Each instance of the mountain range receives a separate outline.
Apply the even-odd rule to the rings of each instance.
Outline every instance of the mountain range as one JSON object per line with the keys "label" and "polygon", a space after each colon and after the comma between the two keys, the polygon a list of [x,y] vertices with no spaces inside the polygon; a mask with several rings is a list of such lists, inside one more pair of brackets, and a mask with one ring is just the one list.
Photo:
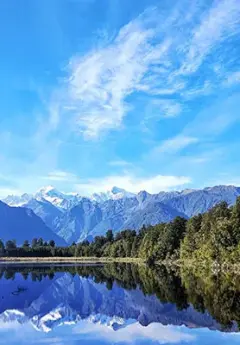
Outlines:
{"label": "mountain range", "polygon": [[[177,216],[188,218],[200,213],[205,212],[221,201],[225,201],[230,205],[234,204],[238,196],[240,196],[240,187],[222,185],[222,186],[209,187],[202,189],[188,189],[181,191],[162,192],[155,194],[151,194],[145,191],[134,194],[117,187],[113,187],[111,191],[98,194],[96,193],[89,197],[85,197],[75,193],[68,194],[60,192],[52,187],[47,187],[40,189],[35,195],[25,194],[21,196],[9,196],[2,201],[12,207],[12,213],[15,213],[17,218],[18,208],[29,209],[44,222],[50,233],[62,238],[66,243],[71,244],[73,241],[78,242],[86,239],[91,240],[97,235],[104,235],[108,229],[112,229],[115,233],[124,229],[133,229],[137,230],[144,225],[154,225],[161,222],[168,222],[172,220]],[[39,232],[35,225],[32,229],[35,237],[44,237]],[[29,233],[24,232],[25,239],[28,239]],[[19,235],[19,231],[17,231],[15,238]],[[0,212],[0,225],[2,216]],[[5,237],[10,235],[6,232]]]}
{"label": "mountain range", "polygon": [[[116,282],[110,291],[105,284],[101,284],[97,283],[91,278],[86,279],[78,275],[73,276],[69,273],[58,273],[52,280],[44,278],[40,281],[32,281],[32,279],[25,279],[21,274],[17,274],[14,279],[1,279],[1,287],[0,296],[1,300],[0,309],[0,322],[7,324],[14,322],[18,322],[22,324],[29,322],[38,330],[44,332],[49,332],[59,325],[68,324],[73,324],[83,320],[108,326],[115,330],[126,327],[130,324],[139,322],[143,327],[155,322],[165,325],[185,325],[188,327],[206,327],[221,330],[221,326],[207,311],[203,312],[197,311],[190,304],[185,310],[179,310],[176,305],[168,302],[162,302],[154,295],[145,295],[139,288],[127,290],[121,288]],[[24,290],[16,296],[13,292],[18,291],[19,285]]]}

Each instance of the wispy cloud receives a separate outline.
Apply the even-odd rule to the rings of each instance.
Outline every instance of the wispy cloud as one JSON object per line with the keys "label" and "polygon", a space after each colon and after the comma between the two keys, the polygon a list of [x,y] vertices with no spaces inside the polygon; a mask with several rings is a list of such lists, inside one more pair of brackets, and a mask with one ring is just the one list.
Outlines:
{"label": "wispy cloud", "polygon": [[102,178],[98,178],[86,180],[75,185],[75,189],[82,195],[91,195],[92,193],[101,192],[109,190],[114,186],[117,186],[126,190],[130,192],[137,193],[140,191],[145,190],[151,193],[156,193],[161,191],[165,191],[173,189],[177,189],[181,188],[185,185],[191,183],[191,179],[186,176],[175,176],[157,175],[149,177],[138,177],[134,175],[130,174],[126,174],[122,175],[108,176]]}
{"label": "wispy cloud", "polygon": [[153,46],[151,43],[155,36],[155,30],[151,27],[150,22],[153,18],[154,9],[147,11],[121,29],[115,39],[106,46],[98,49],[93,49],[90,53],[85,56],[76,57],[72,58],[69,64],[69,78],[67,84],[69,98],[68,99],[69,105],[76,116],[78,126],[86,138],[98,136],[100,132],[120,127],[124,117],[130,109],[130,103],[127,102],[127,98],[132,94],[140,89],[143,78],[147,76],[153,65],[158,63],[160,59],[164,58],[170,45],[164,42],[160,45]]}
{"label": "wispy cloud", "polygon": [[188,136],[198,136],[202,138],[210,138],[214,137],[215,138],[221,134],[234,124],[240,121],[240,115],[238,110],[240,93],[239,92],[233,93],[230,97],[224,98],[219,97],[211,104],[205,109],[197,114],[194,119],[187,124],[183,131],[181,135]]}
{"label": "wispy cloud", "polygon": [[225,82],[224,82],[226,86],[231,86],[235,84],[240,83],[240,71],[236,71],[234,72],[228,74],[230,75],[227,75]]}
{"label": "wispy cloud", "polygon": [[[94,49],[83,55],[76,55],[72,57],[67,68],[68,74],[64,84],[65,92],[63,110],[74,116],[76,125],[85,138],[90,139],[97,138],[101,133],[122,127],[124,119],[134,108],[135,104],[129,97],[133,95],[137,97],[142,94],[150,96],[146,105],[153,102],[159,105],[159,116],[173,117],[181,114],[184,102],[196,97],[209,94],[218,86],[223,86],[229,72],[228,67],[234,64],[234,60],[229,58],[229,53],[226,49],[219,54],[217,50],[220,45],[230,40],[240,32],[240,8],[238,0],[225,0],[221,1],[213,1],[210,6],[204,6],[202,1],[195,2],[193,7],[190,1],[177,2],[174,7],[169,6],[168,10],[158,7],[149,9],[120,29],[117,35],[106,42],[105,38],[103,47],[98,41]],[[225,63],[225,71],[222,76],[216,68],[217,63],[221,65]],[[205,65],[205,73],[192,79],[190,77],[199,72]],[[56,110],[52,109],[52,122],[57,121]],[[237,75],[228,78],[237,81],[239,76]],[[216,53],[210,59],[206,59],[214,52]],[[178,99],[170,98],[174,95],[178,95]],[[147,114],[147,118],[151,118],[151,114]],[[140,121],[143,115],[139,115]]]}
{"label": "wispy cloud", "polygon": [[128,162],[124,160],[118,159],[119,160],[114,160],[109,162],[109,165],[115,167],[120,167],[125,168],[133,165],[131,164],[133,163]]}
{"label": "wispy cloud", "polygon": [[67,182],[73,183],[77,181],[77,176],[74,174],[65,171],[61,171],[57,170],[55,171],[53,171],[44,176],[42,176],[39,178],[49,181],[53,181],[58,182],[56,181],[62,182],[60,181]]}
{"label": "wispy cloud", "polygon": [[194,137],[187,136],[181,135],[179,135],[177,136],[164,141],[158,145],[152,150],[152,154],[157,155],[157,154],[172,153],[176,153],[182,150],[188,146],[194,144],[196,144],[198,142],[198,138]]}
{"label": "wispy cloud", "polygon": [[184,107],[182,103],[178,100],[172,99],[162,99],[154,98],[146,105],[145,110],[145,116],[143,121],[146,125],[146,122],[152,119],[171,118],[178,116],[182,112]]}
{"label": "wispy cloud", "polygon": [[[214,160],[222,160],[223,153],[227,156],[226,150],[230,150],[231,144],[229,143],[222,145],[220,137],[221,135],[231,129],[234,125],[238,126],[240,122],[240,115],[238,110],[240,94],[236,92],[226,99],[221,97],[215,98],[213,102],[209,104],[208,108],[196,114],[195,118],[185,125],[185,126],[176,136],[170,137],[162,142],[158,143],[145,154],[143,156],[144,164],[154,164],[158,163],[166,165],[171,166],[175,172],[176,164],[182,164],[181,170],[185,168],[183,166],[189,166],[201,163],[202,166]],[[166,163],[169,158],[171,156],[171,161]],[[181,150],[185,150],[182,155]],[[175,161],[172,161],[173,156]]]}
{"label": "wispy cloud", "polygon": [[[201,143],[212,141],[239,120],[239,95],[230,98],[223,90],[231,91],[240,84],[238,44],[240,31],[240,11],[239,0],[196,0],[180,0],[171,2],[160,0],[155,8],[150,8],[115,31],[102,35],[87,32],[79,33],[79,40],[88,36],[92,45],[88,51],[77,51],[69,59],[64,69],[59,71],[65,78],[58,80],[49,95],[43,98],[39,114],[33,111],[32,116],[38,123],[26,124],[27,130],[21,137],[8,129],[1,135],[2,149],[0,156],[1,172],[13,181],[19,181],[15,189],[30,191],[38,187],[42,180],[61,182],[71,181],[76,184],[78,180],[73,175],[59,171],[60,154],[61,156],[61,169],[70,162],[66,157],[66,141],[76,141],[79,148],[79,160],[85,168],[90,160],[95,160],[94,155],[85,154],[89,149],[82,140],[82,136],[86,139],[95,139],[108,132],[118,129],[138,128],[132,135],[133,141],[141,142],[134,135],[143,135],[146,145],[139,145],[138,157],[146,155],[145,149],[156,154],[153,161],[161,154],[167,158],[195,145],[198,149]],[[130,181],[124,171],[124,184],[134,189],[142,186],[146,189],[145,179],[137,178],[136,186],[133,180],[136,176],[131,174]],[[153,164],[146,168],[156,176],[160,171],[171,178],[182,173],[169,171],[159,164],[159,170]],[[129,164],[122,159],[107,163],[107,168],[128,168]],[[169,188],[169,181],[160,175],[154,182],[156,188]],[[206,110],[203,98],[213,94],[219,106],[210,106],[211,102],[208,97]],[[104,146],[104,142],[102,152],[103,160],[107,162],[113,158]],[[172,125],[173,121],[174,132],[165,140],[171,129],[168,126],[166,134],[162,122]],[[123,158],[125,150],[123,142],[117,141],[119,136],[116,141]],[[89,167],[84,174],[94,176]],[[148,134],[153,134],[150,141],[145,140]],[[155,121],[164,119],[158,123],[155,129]],[[0,181],[1,185],[8,186],[8,184]],[[104,184],[110,176],[105,176]],[[139,133],[142,128],[146,133]],[[103,165],[101,173],[105,174]],[[175,131],[180,123],[181,128]],[[59,150],[63,143],[64,149]],[[186,121],[183,119],[187,112]]]}
{"label": "wispy cloud", "polygon": [[233,176],[235,175],[224,172],[219,172],[215,178],[210,178],[208,181],[208,186],[225,185],[239,186],[240,188],[240,178],[237,176]]}
{"label": "wispy cloud", "polygon": [[239,0],[225,0],[221,1],[213,1],[213,6],[201,16],[201,23],[193,30],[191,39],[187,41],[185,46],[183,46],[183,51],[186,52],[186,58],[179,71],[181,74],[190,74],[196,72],[210,53],[220,44],[234,35],[238,34],[240,31],[239,22],[240,24],[240,15]]}

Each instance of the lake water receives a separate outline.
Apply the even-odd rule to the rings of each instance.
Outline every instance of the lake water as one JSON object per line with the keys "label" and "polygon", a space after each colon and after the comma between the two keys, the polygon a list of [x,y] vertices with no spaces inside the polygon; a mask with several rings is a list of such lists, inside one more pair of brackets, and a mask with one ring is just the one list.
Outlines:
{"label": "lake water", "polygon": [[238,326],[240,319],[240,286],[238,277],[229,275],[201,276],[186,272],[172,272],[163,267],[150,268],[127,264],[109,264],[104,266],[40,265],[0,265],[0,344],[53,344],[57,345],[94,344],[233,344],[240,344],[240,333],[238,333]]}

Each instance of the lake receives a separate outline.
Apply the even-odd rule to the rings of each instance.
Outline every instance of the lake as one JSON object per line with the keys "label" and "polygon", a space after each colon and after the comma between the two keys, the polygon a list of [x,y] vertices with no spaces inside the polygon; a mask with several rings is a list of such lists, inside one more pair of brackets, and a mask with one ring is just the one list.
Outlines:
{"label": "lake", "polygon": [[177,270],[173,271],[161,266],[150,268],[143,265],[123,264],[89,265],[76,266],[72,265],[64,265],[0,264],[0,344],[53,344],[57,345],[96,344],[240,344],[240,335],[238,327],[240,323],[240,290],[239,277],[231,274],[200,275],[186,270]]}

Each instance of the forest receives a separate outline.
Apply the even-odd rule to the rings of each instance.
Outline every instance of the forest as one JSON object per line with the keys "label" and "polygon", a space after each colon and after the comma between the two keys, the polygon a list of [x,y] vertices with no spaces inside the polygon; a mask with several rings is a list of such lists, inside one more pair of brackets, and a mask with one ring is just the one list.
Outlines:
{"label": "forest", "polygon": [[85,257],[138,258],[150,264],[169,261],[194,263],[207,265],[215,263],[220,264],[226,263],[231,264],[238,263],[240,258],[240,198],[238,198],[234,206],[228,207],[227,202],[221,202],[206,213],[195,216],[187,220],[178,216],[171,223],[163,223],[152,226],[144,226],[137,231],[128,229],[114,234],[112,230],[108,230],[105,236],[96,236],[93,242],[85,241],[77,244],[75,243],[68,247],[57,247],[53,241],[46,242],[41,238],[34,238],[30,244],[27,239],[21,246],[17,246],[15,240],[10,240],[4,243],[0,239],[0,256],[15,257]]}

